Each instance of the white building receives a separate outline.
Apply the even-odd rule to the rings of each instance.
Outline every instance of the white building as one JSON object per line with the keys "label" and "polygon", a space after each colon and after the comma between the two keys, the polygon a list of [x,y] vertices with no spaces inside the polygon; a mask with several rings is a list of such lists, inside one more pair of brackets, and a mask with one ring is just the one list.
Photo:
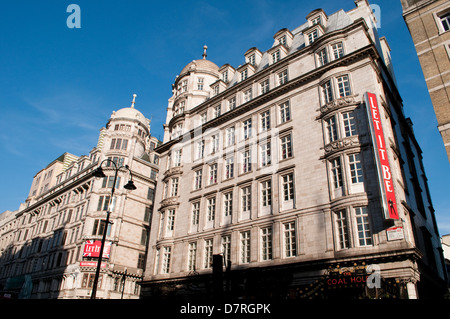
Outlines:
{"label": "white building", "polygon": [[[0,220],[0,288],[12,297],[29,298],[90,298],[106,216],[105,211],[109,208],[111,223],[108,228],[96,298],[139,298],[139,286],[135,283],[142,279],[151,216],[153,209],[153,198],[158,170],[158,158],[153,150],[160,142],[150,135],[150,121],[134,107],[134,98],[132,106],[113,112],[105,128],[101,128],[97,146],[90,151],[89,155],[76,156],[66,152],[35,175],[26,201],[17,212],[8,212],[8,216]],[[92,173],[101,163],[106,178],[94,178]],[[110,206],[110,197],[115,175],[115,166],[122,167],[118,172],[114,196]],[[131,177],[137,189],[130,191],[123,188]],[[132,174],[125,168],[127,164]]]}
{"label": "white building", "polygon": [[[375,18],[366,0],[356,0],[356,8],[347,12],[341,10],[329,15],[319,8],[308,14],[304,23],[294,30],[283,29],[274,34],[272,47],[265,51],[253,47],[244,54],[245,63],[236,68],[226,64],[220,67],[206,59],[206,48],[202,59],[193,61],[184,67],[173,84],[173,96],[169,99],[163,144],[157,148],[161,160],[146,270],[142,286],[142,297],[185,296],[207,298],[223,293],[232,297],[309,298],[303,287],[316,287],[318,298],[335,298],[382,297],[390,294],[400,298],[428,297],[441,294],[445,276],[440,240],[421,159],[421,151],[414,136],[411,121],[405,117],[401,97],[396,87],[386,39],[378,37]],[[381,284],[369,291],[360,279],[372,274],[378,276]],[[223,278],[213,265],[214,254],[229,265]],[[339,284],[352,278],[360,283],[351,287]],[[213,267],[219,274],[213,277]]]}

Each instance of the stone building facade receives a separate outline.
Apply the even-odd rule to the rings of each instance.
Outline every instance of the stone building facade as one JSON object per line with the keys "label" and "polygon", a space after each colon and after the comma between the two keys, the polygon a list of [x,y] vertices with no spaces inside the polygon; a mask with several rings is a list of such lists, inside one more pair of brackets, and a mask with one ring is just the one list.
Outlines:
{"label": "stone building facade", "polygon": [[403,16],[411,35],[422,69],[436,116],[438,124],[438,128],[443,140],[446,151],[450,162],[450,5],[449,1],[443,0],[401,0],[403,11]]}
{"label": "stone building facade", "polygon": [[[101,129],[97,146],[92,149],[88,155],[78,156],[65,153],[41,170],[34,176],[28,197],[17,211],[3,213],[0,222],[0,290],[11,297],[47,299],[90,298],[99,252],[99,248],[105,224],[105,211],[109,209],[111,213],[96,298],[112,299],[117,298],[139,298],[139,285],[135,284],[142,279],[156,183],[158,171],[158,156],[153,150],[160,142],[150,134],[150,121],[134,107],[134,98],[132,106],[113,112],[105,127]],[[119,168],[113,200],[109,201],[114,182],[115,168],[128,165],[132,175],[124,168]],[[101,164],[106,178],[95,178],[92,173]],[[131,177],[137,189],[132,191],[123,188]]]}
{"label": "stone building facade", "polygon": [[[237,68],[227,64],[220,67],[207,59],[206,48],[202,59],[192,61],[183,68],[173,84],[173,94],[168,103],[163,144],[156,149],[161,159],[146,269],[141,292],[142,298],[209,298],[223,295],[235,298],[351,298],[393,296],[403,298],[417,298],[440,294],[446,282],[440,240],[421,159],[421,151],[414,136],[411,121],[405,117],[401,98],[396,87],[386,39],[378,37],[373,13],[366,0],[356,0],[356,8],[347,12],[341,10],[329,15],[319,8],[307,15],[305,23],[293,30],[282,29],[274,35],[272,47],[264,52],[254,47],[244,53],[245,62]],[[369,124],[375,118],[384,130],[382,158],[390,164],[390,171],[379,171],[379,147]],[[376,113],[367,112],[374,101],[366,98],[368,92],[374,94],[379,107]],[[372,290],[366,282],[369,275],[380,280]],[[386,192],[392,192],[396,198],[384,201]]]}

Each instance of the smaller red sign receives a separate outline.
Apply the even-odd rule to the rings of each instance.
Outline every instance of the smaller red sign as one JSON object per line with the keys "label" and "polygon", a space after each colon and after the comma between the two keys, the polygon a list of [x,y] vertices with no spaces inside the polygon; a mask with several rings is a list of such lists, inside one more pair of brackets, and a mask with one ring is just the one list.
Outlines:
{"label": "smaller red sign", "polygon": [[[85,245],[83,253],[83,257],[96,257],[98,258],[100,254],[101,242],[102,241],[96,240],[86,240]],[[104,247],[103,254],[102,258],[108,258],[110,257],[110,253],[112,242],[106,242]]]}
{"label": "smaller red sign", "polygon": [[325,283],[329,286],[337,286],[350,284],[354,284],[365,283],[367,280],[367,276],[365,275],[353,276],[349,275],[351,276],[345,276],[332,278],[328,278]]}

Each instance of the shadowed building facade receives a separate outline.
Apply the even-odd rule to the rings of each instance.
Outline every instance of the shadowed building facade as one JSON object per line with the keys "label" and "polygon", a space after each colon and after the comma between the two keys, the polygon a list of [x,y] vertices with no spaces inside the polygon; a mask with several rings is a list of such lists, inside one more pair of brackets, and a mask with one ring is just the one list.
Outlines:
{"label": "shadowed building facade", "polygon": [[411,35],[420,63],[437,119],[439,131],[442,137],[445,148],[450,162],[450,5],[449,1],[443,0],[401,0],[403,11],[403,16]]}

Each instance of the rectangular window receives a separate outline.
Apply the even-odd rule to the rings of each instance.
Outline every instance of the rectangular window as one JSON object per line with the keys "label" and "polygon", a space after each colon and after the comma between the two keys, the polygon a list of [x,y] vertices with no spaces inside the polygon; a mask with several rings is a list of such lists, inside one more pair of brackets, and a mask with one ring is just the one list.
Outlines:
{"label": "rectangular window", "polygon": [[204,140],[200,140],[202,141],[197,142],[197,159],[203,158],[204,154],[205,141]]}
{"label": "rectangular window", "polygon": [[318,37],[318,30],[316,29],[309,34],[308,35],[308,39],[310,44],[314,42]]}
{"label": "rectangular window", "polygon": [[450,12],[441,16],[440,19],[442,26],[444,31],[449,31],[450,29]]}
{"label": "rectangular window", "polygon": [[322,85],[322,90],[325,103],[328,103],[332,101],[333,100],[333,96],[331,84],[331,80],[330,80],[326,82]]}
{"label": "rectangular window", "polygon": [[349,238],[347,222],[347,215],[345,210],[341,210],[337,212],[336,213],[336,222],[337,232],[339,243],[339,245],[341,249],[345,249],[349,248]]}
{"label": "rectangular window", "polygon": [[347,112],[342,114],[343,118],[344,127],[345,131],[345,135],[346,137],[356,135],[356,125],[354,116],[354,112]]}
{"label": "rectangular window", "polygon": [[334,44],[331,46],[334,58],[335,59],[337,59],[343,57],[344,53],[342,41],[338,43]]}
{"label": "rectangular window", "polygon": [[261,166],[266,166],[271,164],[271,144],[269,141],[268,143],[262,144],[261,147]]}
{"label": "rectangular window", "polygon": [[224,216],[227,217],[232,215],[232,211],[233,201],[232,196],[233,198],[233,193],[231,192],[229,192],[224,194]]}
{"label": "rectangular window", "polygon": [[174,229],[175,214],[175,210],[174,209],[170,209],[168,212],[167,219],[166,232],[167,234],[171,234],[171,233]]}
{"label": "rectangular window", "polygon": [[163,256],[163,262],[162,269],[162,273],[167,274],[169,273],[170,269],[171,250],[171,247],[164,247]]}
{"label": "rectangular window", "polygon": [[188,270],[191,271],[195,271],[196,269],[196,261],[197,243],[195,242],[189,244],[188,259]]}
{"label": "rectangular window", "polygon": [[243,123],[244,135],[244,139],[250,138],[252,134],[252,120],[251,118],[246,120]]}
{"label": "rectangular window", "polygon": [[196,190],[201,188],[202,186],[202,169],[198,169],[200,170],[196,170],[194,174],[195,175],[194,180],[194,189]]}
{"label": "rectangular window", "polygon": [[283,194],[284,201],[289,201],[294,199],[294,187],[293,174],[291,173],[286,175],[285,174],[282,178],[282,182]]}
{"label": "rectangular window", "polygon": [[222,236],[222,252],[224,260],[224,265],[227,266],[229,260],[230,262],[231,258],[231,235],[224,235],[226,236]]}
{"label": "rectangular window", "polygon": [[207,122],[207,112],[205,112],[200,115],[201,120],[201,124],[203,124]]}
{"label": "rectangular window", "polygon": [[349,155],[349,164],[351,175],[352,182],[353,184],[358,183],[362,183],[364,182],[362,168],[360,157],[360,154],[353,154]]}
{"label": "rectangular window", "polygon": [[179,181],[178,177],[176,178],[172,178],[171,181],[171,197],[174,197],[178,195],[178,185]]}
{"label": "rectangular window", "polygon": [[334,187],[337,188],[343,187],[342,186],[342,178],[341,165],[340,158],[336,158],[331,161],[331,171],[332,169]]}
{"label": "rectangular window", "polygon": [[284,225],[284,241],[285,253],[285,257],[291,257],[296,256],[297,252],[296,245],[296,239],[295,222],[290,222],[285,224]]}
{"label": "rectangular window", "polygon": [[221,114],[221,106],[220,104],[214,107],[214,116],[215,118],[220,116]]}
{"label": "rectangular window", "polygon": [[215,217],[216,203],[216,198],[214,197],[207,199],[207,220],[210,221],[214,221]]}
{"label": "rectangular window", "polygon": [[292,146],[291,135],[288,135],[281,138],[281,151],[282,159],[286,159],[292,157]]}
{"label": "rectangular window", "polygon": [[217,163],[216,163],[209,166],[209,185],[216,184],[217,182]]}
{"label": "rectangular window", "polygon": [[249,56],[248,59],[248,63],[252,65],[255,65],[255,54],[253,54]]}
{"label": "rectangular window", "polygon": [[343,97],[351,95],[351,92],[349,79],[348,75],[343,75],[345,76],[338,77],[337,80],[338,87],[339,93],[339,97]]}
{"label": "rectangular window", "polygon": [[147,229],[142,229],[141,235],[141,239],[140,244],[144,246],[147,245],[148,240],[149,230]]}
{"label": "rectangular window", "polygon": [[145,208],[144,217],[144,221],[149,222],[151,222],[151,218],[153,209],[153,206],[146,206]]}
{"label": "rectangular window", "polygon": [[267,180],[269,181],[265,181],[261,182],[261,195],[262,205],[263,207],[267,207],[271,206],[271,194],[272,196],[271,189],[271,180]]}
{"label": "rectangular window", "polygon": [[227,146],[230,146],[235,144],[235,128],[234,126],[232,127],[227,128],[226,132],[226,136]]}
{"label": "rectangular window", "polygon": [[97,209],[97,211],[107,211],[109,208],[110,196],[100,196],[99,199]]}
{"label": "rectangular window", "polygon": [[177,167],[181,166],[182,154],[182,150],[180,149],[181,150],[176,150],[174,156],[174,167]]}
{"label": "rectangular window", "polygon": [[242,188],[242,211],[245,212],[250,212],[251,210],[251,186],[247,186],[247,187]]}
{"label": "rectangular window", "polygon": [[222,74],[222,79],[226,84],[228,81],[228,71],[224,71]]}
{"label": "rectangular window", "polygon": [[[103,180],[102,184],[102,188],[112,188],[114,181],[114,176],[110,176],[108,177],[104,177]],[[120,177],[117,177],[115,187],[117,190],[119,187],[120,181]]]}
{"label": "rectangular window", "polygon": [[291,120],[290,104],[289,101],[286,102],[280,105],[280,117],[281,123],[283,123],[287,121]]}
{"label": "rectangular window", "polygon": [[211,137],[211,153],[213,154],[219,151],[219,135],[217,134],[212,136]]}
{"label": "rectangular window", "polygon": [[261,131],[266,131],[270,129],[270,110],[268,110],[262,113],[261,114]]}
{"label": "rectangular window", "polygon": [[232,109],[236,108],[236,97],[233,97],[228,100],[229,110],[234,110]]}
{"label": "rectangular window", "polygon": [[269,90],[269,81],[268,79],[263,81],[260,84],[261,90],[261,94],[267,93]]}
{"label": "rectangular window", "polygon": [[277,50],[273,52],[272,55],[272,59],[273,63],[275,63],[279,61],[281,57],[280,52],[280,50]]}
{"label": "rectangular window", "polygon": [[251,151],[248,149],[243,152],[243,173],[245,173],[250,172],[252,168],[251,165]]}
{"label": "rectangular window", "polygon": [[235,157],[231,156],[226,159],[225,172],[225,179],[232,178],[234,175],[234,158]]}
{"label": "rectangular window", "polygon": [[[105,229],[106,220],[96,219],[95,221],[94,219],[94,224],[93,228],[92,235],[97,236],[102,236]],[[110,235],[111,225],[112,224],[109,224],[107,230],[107,236],[109,236]]]}
{"label": "rectangular window", "polygon": [[367,212],[367,207],[356,207],[355,209],[355,213],[357,225],[359,244],[361,246],[368,246],[372,245],[372,239],[370,230],[369,225],[369,218]]}
{"label": "rectangular window", "polygon": [[321,24],[321,18],[322,17],[318,16],[317,17],[311,20],[312,26],[313,26],[317,24]]}
{"label": "rectangular window", "polygon": [[278,74],[278,81],[279,85],[283,85],[283,84],[287,83],[288,79],[288,72],[289,71],[286,70],[282,71],[282,72]]}
{"label": "rectangular window", "polygon": [[337,132],[337,128],[335,116],[333,116],[327,120],[326,121],[328,136],[328,142],[330,143],[338,139]]}
{"label": "rectangular window", "polygon": [[240,259],[241,263],[249,263],[250,261],[250,231],[245,231],[240,233],[240,253],[241,257]]}
{"label": "rectangular window", "polygon": [[200,206],[200,202],[196,202],[192,204],[192,216],[191,223],[193,226],[197,226],[199,224]]}
{"label": "rectangular window", "polygon": [[266,227],[261,229],[261,258],[263,261],[272,259],[272,227]]}
{"label": "rectangular window", "polygon": [[252,90],[251,88],[249,89],[245,91],[244,90],[244,95],[243,97],[244,103],[250,101],[252,98]]}
{"label": "rectangular window", "polygon": [[243,81],[247,79],[248,75],[248,71],[246,68],[245,70],[241,71],[241,81]]}
{"label": "rectangular window", "polygon": [[205,240],[205,251],[204,268],[210,268],[212,267],[213,255],[213,239],[207,239],[209,240]]}
{"label": "rectangular window", "polygon": [[324,48],[322,50],[318,52],[318,56],[319,66],[322,66],[328,63],[328,59],[327,50],[328,49]]}
{"label": "rectangular window", "polygon": [[197,90],[203,90],[204,83],[204,79],[202,78],[198,78],[197,86]]}

